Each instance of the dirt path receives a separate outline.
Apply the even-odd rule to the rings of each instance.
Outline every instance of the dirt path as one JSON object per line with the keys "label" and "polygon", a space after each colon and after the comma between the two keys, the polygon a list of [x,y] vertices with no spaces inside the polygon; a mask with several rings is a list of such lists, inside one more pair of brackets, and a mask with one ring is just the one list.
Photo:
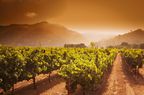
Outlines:
{"label": "dirt path", "polygon": [[126,70],[123,69],[122,60],[121,56],[122,55],[118,54],[113,66],[112,71],[108,80],[108,86],[106,90],[103,94],[104,95],[144,95],[144,85],[142,83],[138,83],[138,82],[133,80],[132,77],[129,76],[132,76],[125,73]]}
{"label": "dirt path", "polygon": [[[120,57],[119,53],[114,63],[111,74],[108,80],[108,86],[106,92],[102,95],[127,95],[126,92],[126,86],[129,86],[126,79],[125,80],[125,76],[122,69],[122,65],[121,56]],[[131,94],[129,95],[133,95],[135,94]]]}

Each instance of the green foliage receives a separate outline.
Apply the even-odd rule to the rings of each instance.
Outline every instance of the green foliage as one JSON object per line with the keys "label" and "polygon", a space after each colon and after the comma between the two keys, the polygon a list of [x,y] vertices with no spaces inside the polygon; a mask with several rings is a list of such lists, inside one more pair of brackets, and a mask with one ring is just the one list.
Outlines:
{"label": "green foliage", "polygon": [[60,68],[63,63],[65,63],[65,61],[63,59],[63,54],[65,49],[59,48],[33,48],[25,47],[19,48],[7,47],[1,46],[0,49],[0,88],[1,88],[6,92],[13,87],[14,84],[20,81],[24,80],[28,80],[32,78],[35,78],[36,75],[43,73],[43,74],[53,72],[51,71],[56,70]]}
{"label": "green foliage", "polygon": [[128,64],[133,68],[138,69],[136,68],[141,68],[144,63],[144,51],[140,49],[135,50],[137,49],[124,49],[122,50],[121,50],[123,57]]}
{"label": "green foliage", "polygon": [[67,84],[68,82],[71,89],[69,90],[75,91],[76,89],[76,85],[79,84],[82,86],[85,91],[88,91],[93,89],[100,83],[103,76],[106,71],[111,67],[117,53],[117,50],[113,49],[114,50],[108,49],[75,49],[74,52],[72,48],[72,50],[74,54],[74,57],[73,54],[69,54],[72,52],[67,52],[69,56],[67,56],[67,59],[71,60],[69,64],[62,65],[61,69],[60,67],[59,75],[60,75],[67,80]]}
{"label": "green foliage", "polygon": [[83,88],[84,89],[90,90],[100,83],[104,73],[105,72],[112,66],[112,64],[117,52],[117,50],[113,49],[109,49],[81,48],[40,48],[20,47],[8,47],[0,46],[0,88],[1,88],[6,92],[12,88],[14,84],[20,81],[32,79],[33,78],[34,80],[36,76],[40,74],[45,74],[50,73],[55,70],[59,70],[59,75],[65,79],[70,84],[66,87],[68,88],[70,87],[72,91],[75,91],[77,84],[80,84]]}

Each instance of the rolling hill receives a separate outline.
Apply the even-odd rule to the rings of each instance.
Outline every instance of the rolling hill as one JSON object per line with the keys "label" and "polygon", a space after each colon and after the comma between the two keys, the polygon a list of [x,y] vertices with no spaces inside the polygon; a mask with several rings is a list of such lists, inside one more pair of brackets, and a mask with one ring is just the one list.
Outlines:
{"label": "rolling hill", "polygon": [[106,40],[98,42],[99,47],[100,46],[105,46],[103,47],[109,46],[113,46],[121,44],[122,42],[126,42],[130,44],[139,44],[144,43],[144,30],[140,29],[138,29],[133,31],[132,31],[122,35],[119,35],[113,38]]}
{"label": "rolling hill", "polygon": [[41,23],[31,24],[13,24],[5,26],[0,26],[0,44],[16,46],[63,46],[66,42],[66,44],[73,43],[79,43],[84,41],[84,37],[80,34],[74,31],[68,29],[62,26],[54,24],[51,24],[47,22],[39,22]]}

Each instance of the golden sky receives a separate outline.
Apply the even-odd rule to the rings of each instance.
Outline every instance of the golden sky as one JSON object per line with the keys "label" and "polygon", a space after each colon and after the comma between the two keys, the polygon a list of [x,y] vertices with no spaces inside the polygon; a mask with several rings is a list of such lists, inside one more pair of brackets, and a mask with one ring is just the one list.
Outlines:
{"label": "golden sky", "polygon": [[111,31],[120,30],[118,31],[123,30],[122,31],[135,29],[140,28],[144,28],[144,0],[0,0],[0,24],[24,23],[34,23],[42,21],[46,21],[63,25],[69,28],[76,30],[82,30],[78,32],[83,32],[83,30],[85,30],[84,32],[89,30],[93,30],[92,33],[95,30],[113,30]]}
{"label": "golden sky", "polygon": [[82,27],[88,28],[86,27],[93,28],[114,28],[118,29],[125,28],[142,27],[144,24],[144,8],[143,3],[144,5],[144,0],[68,0],[66,4],[65,11],[60,15],[56,18],[51,19],[57,23],[61,22],[66,25],[68,25],[72,27]]}

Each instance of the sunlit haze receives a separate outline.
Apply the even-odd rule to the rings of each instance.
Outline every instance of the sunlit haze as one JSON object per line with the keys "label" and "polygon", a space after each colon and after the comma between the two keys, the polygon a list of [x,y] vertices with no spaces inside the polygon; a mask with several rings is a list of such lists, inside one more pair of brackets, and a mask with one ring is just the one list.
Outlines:
{"label": "sunlit haze", "polygon": [[127,32],[129,31],[127,30],[112,30],[108,29],[110,30],[103,29],[105,30],[100,29],[102,30],[98,29],[78,29],[72,28],[74,29],[70,28],[68,28],[74,31],[78,32],[84,36],[89,42],[94,41],[98,41],[105,40],[109,38],[111,38],[115,36],[121,35]]}

